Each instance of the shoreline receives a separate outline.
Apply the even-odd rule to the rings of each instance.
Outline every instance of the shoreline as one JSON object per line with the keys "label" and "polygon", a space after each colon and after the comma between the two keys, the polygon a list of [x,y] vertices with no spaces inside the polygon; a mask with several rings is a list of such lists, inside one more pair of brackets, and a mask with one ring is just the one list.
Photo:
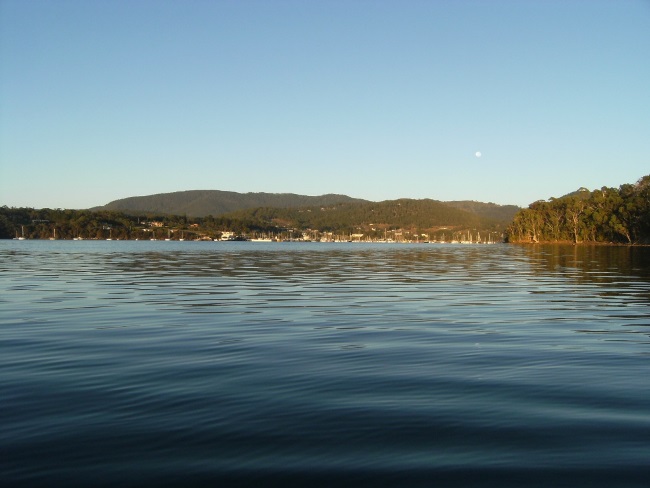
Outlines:
{"label": "shoreline", "polygon": [[531,242],[518,241],[514,242],[506,242],[506,244],[521,245],[559,245],[582,246],[624,247],[650,247],[650,243],[624,243],[606,242],[584,241],[576,243],[572,241],[547,241]]}

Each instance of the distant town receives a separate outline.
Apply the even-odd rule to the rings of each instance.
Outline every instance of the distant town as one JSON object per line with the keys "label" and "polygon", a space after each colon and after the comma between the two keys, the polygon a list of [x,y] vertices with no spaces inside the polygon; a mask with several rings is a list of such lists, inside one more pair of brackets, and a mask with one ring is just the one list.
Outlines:
{"label": "distant town", "polygon": [[305,230],[295,229],[279,229],[275,232],[240,232],[228,230],[218,231],[202,229],[200,224],[192,223],[183,228],[167,226],[164,221],[139,221],[137,225],[127,227],[101,221],[96,230],[84,233],[81,229],[71,233],[69,226],[46,219],[32,219],[30,223],[20,225],[20,230],[15,229],[15,240],[39,239],[44,240],[105,240],[196,241],[209,241],[226,242],[240,241],[263,242],[366,242],[389,243],[440,243],[491,244],[503,241],[503,234],[498,232],[486,232],[482,236],[480,231],[455,231],[446,227],[438,228],[434,238],[429,234],[400,229],[384,229],[382,234],[373,228],[371,233],[353,232],[346,234],[309,229]]}

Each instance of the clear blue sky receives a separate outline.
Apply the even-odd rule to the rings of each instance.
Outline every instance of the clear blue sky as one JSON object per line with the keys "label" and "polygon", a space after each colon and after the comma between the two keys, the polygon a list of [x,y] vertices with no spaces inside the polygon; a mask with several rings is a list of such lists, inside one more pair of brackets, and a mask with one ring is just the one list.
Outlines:
{"label": "clear blue sky", "polygon": [[308,194],[340,193],[376,201],[405,197],[444,200],[474,200],[523,205],[585,187],[618,186],[650,173],[650,0],[482,0],[478,1],[340,0],[123,1],[119,0],[0,0],[0,205],[84,209],[124,197],[193,189]]}

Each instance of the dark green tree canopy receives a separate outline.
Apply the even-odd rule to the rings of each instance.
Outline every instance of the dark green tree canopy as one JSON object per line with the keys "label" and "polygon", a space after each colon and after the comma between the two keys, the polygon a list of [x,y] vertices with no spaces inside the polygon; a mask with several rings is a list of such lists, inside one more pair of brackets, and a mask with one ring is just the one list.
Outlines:
{"label": "dark green tree canopy", "polygon": [[624,184],[617,188],[604,187],[592,191],[582,188],[578,191],[560,198],[552,198],[548,201],[537,201],[517,213],[507,231],[507,241],[512,242],[574,242],[645,244],[650,243],[650,175],[642,177],[636,184]]}

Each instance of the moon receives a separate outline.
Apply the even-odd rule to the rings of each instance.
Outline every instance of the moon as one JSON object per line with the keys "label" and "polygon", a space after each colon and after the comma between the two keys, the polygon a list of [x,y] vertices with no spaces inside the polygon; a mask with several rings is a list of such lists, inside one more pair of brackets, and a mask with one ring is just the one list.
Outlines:
{"label": "moon", "polygon": [[479,151],[478,150],[475,154],[476,158],[480,158],[482,155],[483,154]]}

